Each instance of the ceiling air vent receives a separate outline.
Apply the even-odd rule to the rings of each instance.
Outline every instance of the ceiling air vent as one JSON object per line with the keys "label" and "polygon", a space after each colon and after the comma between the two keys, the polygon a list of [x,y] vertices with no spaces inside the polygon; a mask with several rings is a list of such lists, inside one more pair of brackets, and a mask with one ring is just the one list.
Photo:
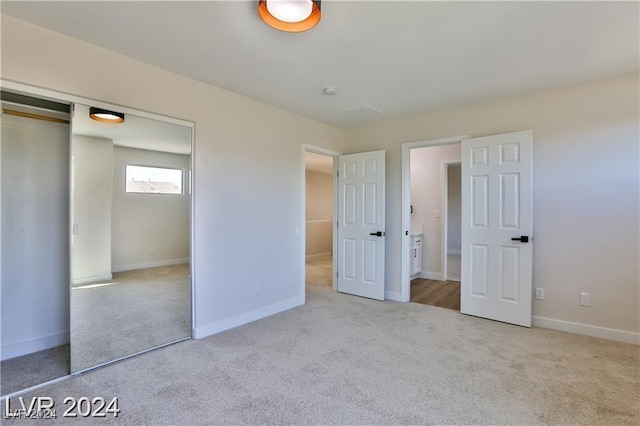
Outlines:
{"label": "ceiling air vent", "polygon": [[340,113],[342,116],[357,120],[368,120],[376,118],[382,115],[383,112],[369,105],[365,105],[352,108],[345,110]]}

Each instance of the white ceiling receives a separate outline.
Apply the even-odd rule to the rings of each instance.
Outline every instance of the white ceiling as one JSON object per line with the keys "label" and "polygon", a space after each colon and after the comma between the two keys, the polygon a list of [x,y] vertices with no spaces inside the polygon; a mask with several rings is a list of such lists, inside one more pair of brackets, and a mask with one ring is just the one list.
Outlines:
{"label": "white ceiling", "polygon": [[[311,31],[297,34],[283,33],[267,27],[258,18],[256,1],[214,2],[12,2],[3,0],[2,12],[89,42],[171,71],[338,126],[344,127],[495,98],[639,71],[639,2],[486,2],[322,1],[322,21]],[[383,116],[341,112],[366,105],[382,111]],[[336,85],[340,92],[334,96],[322,95],[325,85]]]}

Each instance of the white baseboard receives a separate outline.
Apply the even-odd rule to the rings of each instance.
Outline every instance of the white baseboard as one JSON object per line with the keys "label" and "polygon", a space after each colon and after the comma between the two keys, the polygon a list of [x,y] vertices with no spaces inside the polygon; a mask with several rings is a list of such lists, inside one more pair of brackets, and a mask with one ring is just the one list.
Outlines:
{"label": "white baseboard", "polygon": [[447,251],[448,254],[455,255],[461,255],[461,250],[455,250],[451,249]]}
{"label": "white baseboard", "polygon": [[76,286],[77,285],[92,283],[100,281],[107,281],[112,280],[113,277],[111,273],[107,274],[106,274],[88,277],[82,278],[73,279],[72,281],[72,285]]}
{"label": "white baseboard", "polygon": [[69,343],[69,332],[61,332],[59,333],[23,341],[2,346],[1,351],[0,358],[2,361],[20,356],[21,356],[48,349]]}
{"label": "white baseboard", "polygon": [[384,296],[385,300],[396,301],[401,302],[403,301],[401,295],[402,294],[398,292],[394,292],[386,291],[385,292]]}
{"label": "white baseboard", "polygon": [[238,315],[230,318],[212,323],[199,327],[195,327],[193,331],[193,338],[200,339],[215,334],[264,318],[290,309],[305,304],[304,296],[300,296],[269,306],[261,308],[257,310]]}
{"label": "white baseboard", "polygon": [[532,326],[562,331],[577,334],[600,338],[638,345],[640,345],[640,333],[636,333],[613,329],[606,328],[584,324],[571,322],[560,320],[534,316],[532,318]]}
{"label": "white baseboard", "polygon": [[173,259],[161,260],[145,262],[115,265],[112,268],[112,272],[120,272],[132,270],[151,268],[155,267],[168,266],[189,263],[189,258],[181,258],[177,259]]}
{"label": "white baseboard", "polygon": [[332,257],[332,253],[331,252],[327,252],[325,253],[316,254],[310,255],[308,255],[304,258],[307,260],[314,260],[330,258]]}
{"label": "white baseboard", "polygon": [[423,279],[438,280],[442,280],[442,273],[431,272],[425,271],[423,271],[418,274],[418,277]]}

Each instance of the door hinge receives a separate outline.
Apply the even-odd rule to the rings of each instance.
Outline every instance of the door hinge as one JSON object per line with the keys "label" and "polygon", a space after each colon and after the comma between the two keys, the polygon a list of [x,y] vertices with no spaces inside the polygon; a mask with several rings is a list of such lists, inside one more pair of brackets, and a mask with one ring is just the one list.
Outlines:
{"label": "door hinge", "polygon": [[336,227],[339,227],[339,221],[336,222]]}

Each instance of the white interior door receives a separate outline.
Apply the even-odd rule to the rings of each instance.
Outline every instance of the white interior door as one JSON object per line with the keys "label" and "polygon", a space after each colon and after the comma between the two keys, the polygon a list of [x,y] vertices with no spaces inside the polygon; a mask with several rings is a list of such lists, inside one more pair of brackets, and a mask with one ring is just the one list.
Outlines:
{"label": "white interior door", "polygon": [[462,249],[461,312],[472,315],[529,327],[531,323],[532,294],[532,130],[519,132],[462,140]]}
{"label": "white interior door", "polygon": [[351,294],[380,300],[384,300],[385,222],[384,198],[385,182],[385,151],[375,151],[371,152],[338,156],[338,291]]}

